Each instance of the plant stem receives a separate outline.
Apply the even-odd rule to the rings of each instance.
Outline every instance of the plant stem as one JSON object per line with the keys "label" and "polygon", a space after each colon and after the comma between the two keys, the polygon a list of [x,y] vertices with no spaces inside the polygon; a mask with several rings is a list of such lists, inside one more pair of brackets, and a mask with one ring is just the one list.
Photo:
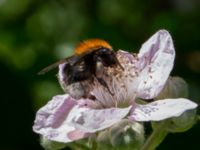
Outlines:
{"label": "plant stem", "polygon": [[169,121],[164,121],[162,122],[161,122],[157,124],[156,123],[156,128],[154,129],[152,133],[148,138],[141,149],[142,150],[153,150],[157,148],[161,143],[167,135],[168,133],[167,129],[166,131],[167,128],[165,128],[169,125]]}

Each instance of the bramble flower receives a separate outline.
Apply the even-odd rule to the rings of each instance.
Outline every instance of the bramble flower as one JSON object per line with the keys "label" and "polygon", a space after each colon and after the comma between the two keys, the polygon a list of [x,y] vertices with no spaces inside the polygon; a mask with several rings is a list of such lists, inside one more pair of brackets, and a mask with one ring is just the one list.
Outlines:
{"label": "bramble flower", "polygon": [[[38,111],[36,117],[33,128],[35,132],[50,140],[65,143],[88,137],[99,131],[101,131],[112,126],[126,118],[133,122],[154,121],[158,121],[179,116],[187,110],[193,109],[197,107],[197,104],[185,98],[168,99],[164,99],[145,104],[140,104],[136,103],[136,99],[139,98],[147,100],[155,98],[163,88],[173,67],[175,53],[172,39],[169,33],[165,30],[161,30],[156,33],[146,42],[142,46],[138,54],[134,54],[121,50],[117,52],[117,57],[124,70],[123,70],[118,67],[105,68],[102,77],[107,83],[109,88],[114,95],[110,94],[108,90],[97,81],[90,82],[84,81],[84,83],[76,83],[82,85],[81,88],[76,91],[70,90],[68,86],[65,82],[66,75],[64,72],[65,63],[59,66],[59,74],[58,74],[60,83],[64,90],[68,94],[54,96],[47,104]],[[82,90],[87,90],[95,98],[89,99],[91,98],[86,99],[82,98],[78,100],[72,97]]]}

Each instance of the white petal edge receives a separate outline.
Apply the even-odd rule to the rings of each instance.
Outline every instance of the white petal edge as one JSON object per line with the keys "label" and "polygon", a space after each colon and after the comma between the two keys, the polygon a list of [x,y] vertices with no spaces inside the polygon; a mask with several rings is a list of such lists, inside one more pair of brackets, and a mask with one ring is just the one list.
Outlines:
{"label": "white petal edge", "polygon": [[187,99],[181,98],[177,98],[179,99],[168,99],[160,100],[144,105],[137,105],[130,115],[129,119],[137,121],[158,121],[173,117],[177,117],[187,110],[194,109],[197,107],[197,104]]}
{"label": "white petal edge", "polygon": [[89,109],[86,111],[82,111],[82,114],[79,116],[72,116],[71,121],[73,126],[82,131],[92,133],[105,129],[113,125],[118,122],[122,119],[127,116],[128,112],[129,113],[132,106],[125,108],[117,108],[99,109]]}
{"label": "white petal edge", "polygon": [[[37,112],[36,117],[33,128],[34,132],[38,133],[44,137],[50,140],[60,142],[66,143],[69,142],[83,138],[89,135],[89,134],[79,130],[69,124],[69,116],[74,116],[78,115],[79,111],[79,106],[77,106],[77,102],[72,98],[68,95],[66,94],[64,95],[60,95],[54,96],[52,100],[50,101]],[[87,110],[89,108],[82,108],[81,111]],[[76,111],[78,108],[78,114]]]}
{"label": "white petal edge", "polygon": [[140,80],[138,88],[138,97],[146,99],[150,99],[156,97],[163,88],[165,83],[168,78],[171,71],[173,67],[175,55],[175,52],[173,42],[171,36],[168,31],[164,30],[161,30],[157,32],[149,39],[143,44],[138,55],[139,61],[138,66],[141,71],[139,75],[139,80]]}

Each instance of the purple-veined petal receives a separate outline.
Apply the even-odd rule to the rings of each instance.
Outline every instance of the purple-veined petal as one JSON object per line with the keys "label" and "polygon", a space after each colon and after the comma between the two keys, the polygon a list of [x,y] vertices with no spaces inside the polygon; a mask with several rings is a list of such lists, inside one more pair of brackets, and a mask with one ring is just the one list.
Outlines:
{"label": "purple-veined petal", "polygon": [[93,133],[94,132],[102,130],[109,127],[118,122],[126,116],[129,112],[131,108],[131,105],[130,107],[124,108],[117,108],[99,109],[89,109],[86,111],[82,112],[82,114],[74,118],[71,118],[71,121],[74,126],[78,129],[82,131]]}
{"label": "purple-veined petal", "polygon": [[79,114],[79,113],[88,109],[84,107],[79,109],[79,104],[78,106],[77,101],[70,97],[70,96],[66,94],[64,95],[60,95],[56,96],[37,112],[36,117],[34,124],[33,129],[35,132],[40,134],[46,138],[53,141],[62,142],[66,143],[71,141],[80,139],[85,137],[89,135],[88,134],[82,131],[78,130],[73,126],[69,124],[69,120],[68,118],[73,116],[74,117]]}
{"label": "purple-veined petal", "polygon": [[132,111],[130,116],[128,117],[132,120],[139,121],[158,121],[173,117],[177,117],[187,110],[193,109],[197,107],[197,104],[187,99],[181,98],[177,98],[179,99],[168,99],[160,100],[144,105],[140,105],[138,104],[133,111]]}
{"label": "purple-veined petal", "polygon": [[169,33],[165,30],[160,30],[151,37],[148,41],[143,44],[138,55],[139,61],[137,65],[140,71],[139,78],[138,92],[137,93],[139,98],[149,99],[153,98],[159,94],[159,93],[163,88],[165,83],[168,78],[171,71],[172,70],[175,56],[175,52],[172,39]]}

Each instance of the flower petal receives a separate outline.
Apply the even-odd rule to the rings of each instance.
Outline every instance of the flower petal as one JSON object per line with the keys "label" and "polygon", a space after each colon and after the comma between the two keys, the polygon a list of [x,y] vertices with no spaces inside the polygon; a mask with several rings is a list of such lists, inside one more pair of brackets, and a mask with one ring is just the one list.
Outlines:
{"label": "flower petal", "polygon": [[100,109],[88,109],[87,111],[81,112],[83,113],[75,118],[72,118],[71,121],[72,123],[76,128],[85,132],[89,132],[91,133],[102,130],[109,127],[118,122],[126,116],[129,112],[131,108],[131,105],[130,107],[124,108],[118,108]]}
{"label": "flower petal", "polygon": [[153,98],[159,94],[159,93],[162,89],[167,79],[168,78],[173,66],[175,56],[175,52],[172,39],[169,33],[165,30],[160,30],[151,37],[148,41],[143,44],[138,55],[139,61],[137,65],[140,71],[139,77],[140,83],[138,87],[138,97],[146,99],[150,99]]}
{"label": "flower petal", "polygon": [[[62,142],[66,143],[71,141],[80,139],[85,137],[89,135],[88,134],[82,131],[78,130],[74,127],[69,124],[69,116],[74,116],[78,115],[79,111],[79,106],[77,105],[77,101],[76,101],[69,96],[70,95],[64,94],[66,95],[62,95],[54,96],[52,100],[48,102],[48,104],[43,107],[37,112],[36,117],[34,124],[33,129],[35,132],[40,134],[46,138],[53,141]],[[81,111],[85,111],[83,110],[89,108],[82,108]]]}
{"label": "flower petal", "polygon": [[130,119],[137,121],[158,121],[173,117],[177,117],[187,110],[193,109],[197,107],[197,104],[187,99],[181,98],[177,99],[166,99],[157,101],[144,105],[138,105],[132,112],[130,116]]}

